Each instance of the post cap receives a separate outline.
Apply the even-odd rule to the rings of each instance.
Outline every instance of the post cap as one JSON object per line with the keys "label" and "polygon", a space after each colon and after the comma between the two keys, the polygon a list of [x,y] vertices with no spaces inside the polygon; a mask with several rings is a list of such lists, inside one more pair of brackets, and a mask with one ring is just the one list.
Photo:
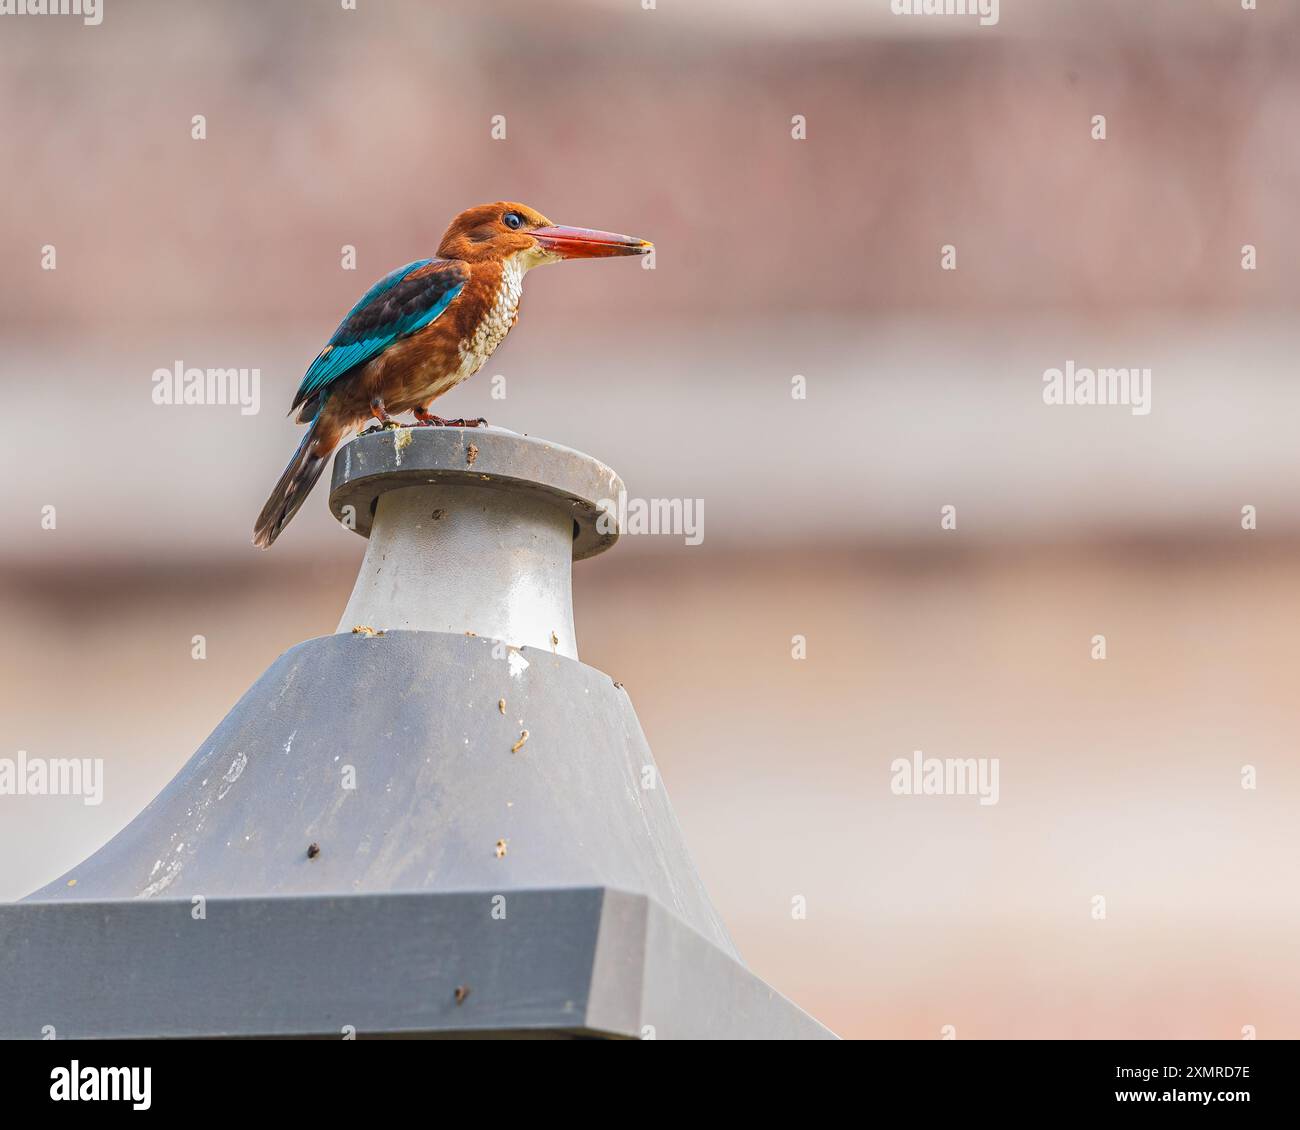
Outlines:
{"label": "post cap", "polygon": [[332,514],[364,537],[370,535],[377,500],[385,491],[426,484],[461,484],[544,496],[573,515],[574,524],[573,559],[589,558],[610,548],[619,538],[617,499],[625,487],[614,470],[586,454],[564,446],[500,428],[404,427],[366,433],[346,444],[335,457],[329,503]]}

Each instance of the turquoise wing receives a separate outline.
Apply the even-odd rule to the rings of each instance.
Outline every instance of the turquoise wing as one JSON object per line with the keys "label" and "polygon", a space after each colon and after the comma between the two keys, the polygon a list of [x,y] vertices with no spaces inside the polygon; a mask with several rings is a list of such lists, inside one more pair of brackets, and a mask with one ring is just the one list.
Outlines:
{"label": "turquoise wing", "polygon": [[291,411],[312,398],[323,398],[341,378],[357,367],[376,357],[396,341],[427,326],[442,314],[461,291],[469,277],[466,265],[458,260],[426,259],[408,264],[390,273],[369,289],[341,322],[326,346],[309,367],[295,397]]}

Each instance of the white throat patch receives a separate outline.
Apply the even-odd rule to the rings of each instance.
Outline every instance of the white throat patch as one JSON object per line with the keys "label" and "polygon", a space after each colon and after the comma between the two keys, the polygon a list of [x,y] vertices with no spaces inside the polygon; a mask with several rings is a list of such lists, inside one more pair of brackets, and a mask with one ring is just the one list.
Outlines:
{"label": "white throat patch", "polygon": [[523,277],[526,271],[537,264],[537,260],[526,253],[517,253],[504,260],[501,284],[492,305],[475,330],[473,336],[459,342],[460,368],[458,379],[462,380],[476,373],[488,359],[513,326],[522,294]]}

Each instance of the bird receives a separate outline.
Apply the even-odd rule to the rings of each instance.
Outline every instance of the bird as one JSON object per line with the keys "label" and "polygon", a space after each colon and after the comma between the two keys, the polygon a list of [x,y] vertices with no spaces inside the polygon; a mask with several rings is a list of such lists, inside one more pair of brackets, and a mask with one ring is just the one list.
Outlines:
{"label": "bird", "polygon": [[382,277],[355,303],[306,372],[289,410],[307,430],[255,522],[253,544],[268,549],[303,504],[338,444],[348,432],[375,419],[384,427],[400,426],[392,416],[412,411],[418,426],[486,426],[484,418],[446,420],[429,412],[433,401],[480,370],[517,321],[524,275],[534,267],[567,260],[650,254],[654,245],[647,240],[605,231],[556,225],[534,209],[520,203],[501,201],[469,208],[453,218],[432,257],[411,262]]}

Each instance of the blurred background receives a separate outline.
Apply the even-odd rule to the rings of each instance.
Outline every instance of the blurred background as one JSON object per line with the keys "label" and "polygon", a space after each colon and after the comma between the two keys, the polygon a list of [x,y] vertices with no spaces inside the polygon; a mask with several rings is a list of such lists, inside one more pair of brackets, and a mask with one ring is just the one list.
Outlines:
{"label": "blurred background", "polygon": [[[0,381],[12,416],[0,452],[1,757],[103,757],[105,801],[0,796],[0,898],[19,898],[90,854],[149,802],[280,651],[335,628],[364,546],[328,516],[323,486],[270,554],[249,547],[252,521],[297,440],[285,411],[304,370],[359,293],[394,266],[431,254],[450,216],[481,200],[521,199],[557,221],[653,238],[656,267],[590,262],[530,275],[519,326],[484,371],[437,406],[584,449],[619,470],[633,496],[704,499],[705,542],[638,536],[574,570],[581,655],[628,687],[707,885],[753,970],[846,1037],[964,1038],[1300,1036],[1297,712],[1300,643],[1297,264],[1300,260],[1300,8],[1234,0],[1002,0],[999,19],[893,16],[887,0],[558,0],[548,3],[107,2],[98,28],[69,17],[4,17],[0,33],[0,156],[9,192],[0,219]],[[892,795],[889,762],[912,755],[999,758],[1001,801]],[[1043,404],[1043,372],[1066,364],[1152,369],[1152,412]],[[154,404],[152,372],[176,366],[260,368],[262,410]]]}

